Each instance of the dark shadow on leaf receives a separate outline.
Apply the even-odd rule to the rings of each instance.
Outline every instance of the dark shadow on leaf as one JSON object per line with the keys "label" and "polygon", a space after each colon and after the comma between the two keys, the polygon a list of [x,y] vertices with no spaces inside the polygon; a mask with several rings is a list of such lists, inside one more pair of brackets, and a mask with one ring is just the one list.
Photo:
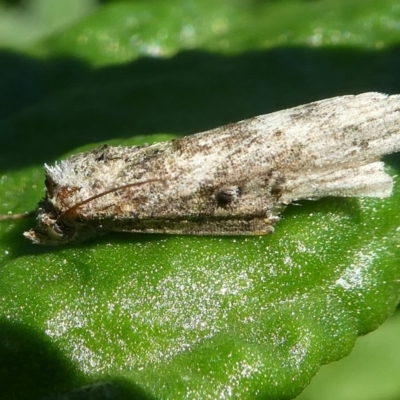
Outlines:
{"label": "dark shadow on leaf", "polygon": [[80,385],[85,381],[71,361],[67,360],[51,342],[49,338],[42,334],[36,332],[26,326],[4,320],[0,320],[0,399],[37,399],[49,392],[62,390],[73,385]]}
{"label": "dark shadow on leaf", "polygon": [[111,381],[106,380],[93,383],[91,378],[85,377],[74,363],[63,355],[51,339],[42,333],[37,332],[28,326],[2,319],[0,323],[0,399],[35,400],[81,400],[86,399],[101,400],[105,399],[120,400],[136,399],[149,400],[154,399],[142,389],[121,378],[115,378]]}
{"label": "dark shadow on leaf", "polygon": [[[396,170],[400,171],[400,153],[395,153],[397,154],[391,154],[384,157],[383,160],[385,163],[385,165],[389,165],[396,169]],[[396,176],[395,181],[395,182],[399,180],[398,179]]]}
{"label": "dark shadow on leaf", "polygon": [[111,381],[102,381],[83,386],[70,391],[53,395],[47,396],[39,400],[155,400],[155,398],[150,395],[145,393],[141,388],[135,387],[127,381],[122,379],[114,379]]}

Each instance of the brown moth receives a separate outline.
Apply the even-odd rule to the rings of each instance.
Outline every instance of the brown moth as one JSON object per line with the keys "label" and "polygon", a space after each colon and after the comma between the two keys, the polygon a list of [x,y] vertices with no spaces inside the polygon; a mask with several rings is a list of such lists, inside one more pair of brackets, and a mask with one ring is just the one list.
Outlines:
{"label": "brown moth", "polygon": [[393,179],[385,173],[380,157],[400,150],[400,95],[390,96],[378,93],[366,93],[332,98],[257,117],[179,139],[145,146],[123,147],[103,146],[91,151],[73,156],[51,167],[45,164],[46,194],[39,204],[37,214],[37,227],[23,234],[37,244],[60,245],[112,231],[205,235],[261,235],[271,233],[281,211],[291,202],[300,199],[314,199],[326,196],[359,196],[386,197],[392,194]]}

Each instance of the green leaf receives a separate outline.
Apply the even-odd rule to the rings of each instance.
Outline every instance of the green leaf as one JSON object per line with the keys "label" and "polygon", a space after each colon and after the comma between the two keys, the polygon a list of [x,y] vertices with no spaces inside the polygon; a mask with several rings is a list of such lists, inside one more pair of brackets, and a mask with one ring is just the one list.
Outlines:
{"label": "green leaf", "polygon": [[[322,365],[348,355],[357,337],[374,329],[392,313],[400,297],[399,232],[398,208],[400,188],[397,182],[394,195],[387,199],[322,199],[288,206],[273,235],[263,237],[225,238],[122,234],[111,234],[82,244],[61,248],[36,247],[21,236],[35,221],[0,222],[0,398],[35,399],[65,391],[65,398],[192,398],[294,398],[308,383]],[[0,213],[30,211],[43,194],[42,162],[51,163],[95,142],[134,144],[169,139],[172,135],[152,135],[156,132],[185,134],[324,97],[372,90],[392,92],[400,89],[396,48],[390,48],[397,40],[393,22],[400,12],[390,1],[262,2],[194,1],[114,2],[100,7],[93,14],[23,50],[27,53],[41,55],[41,59],[0,51],[0,76],[4,93],[0,115]],[[399,174],[400,161],[397,155],[386,158],[389,174]],[[150,55],[172,58],[143,58]]]}
{"label": "green leaf", "polygon": [[400,313],[398,312],[382,326],[382,327],[368,335],[358,339],[351,354],[343,360],[323,366],[311,383],[296,400],[318,400],[322,398],[327,400],[363,398],[365,400],[372,400],[382,398],[397,398],[399,393],[398,374],[400,367],[400,349],[396,346],[400,333]]}

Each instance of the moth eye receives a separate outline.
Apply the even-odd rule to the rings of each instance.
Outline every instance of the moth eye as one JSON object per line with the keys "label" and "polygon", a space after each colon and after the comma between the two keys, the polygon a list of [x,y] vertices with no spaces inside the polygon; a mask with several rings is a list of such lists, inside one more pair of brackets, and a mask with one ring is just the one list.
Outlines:
{"label": "moth eye", "polygon": [[63,235],[64,230],[65,228],[65,224],[61,223],[63,222],[56,221],[53,227],[55,233],[60,234],[58,235]]}
{"label": "moth eye", "polygon": [[70,237],[74,234],[75,230],[74,228],[68,226],[64,223],[59,221],[55,221],[52,225],[48,226],[48,235],[52,237],[53,239],[58,240],[63,240],[66,238]]}

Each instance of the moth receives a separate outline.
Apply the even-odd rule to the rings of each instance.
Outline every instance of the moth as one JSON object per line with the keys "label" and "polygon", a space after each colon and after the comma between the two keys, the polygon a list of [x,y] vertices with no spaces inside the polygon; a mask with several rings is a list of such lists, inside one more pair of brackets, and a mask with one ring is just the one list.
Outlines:
{"label": "moth", "polygon": [[376,92],[336,97],[253,118],[175,140],[142,146],[124,147],[103,146],[88,152],[75,155],[52,166],[45,165],[45,196],[39,203],[37,211],[37,226],[23,234],[35,244],[59,245],[81,240],[112,231],[197,235],[264,235],[272,232],[282,210],[291,202],[302,199],[316,199],[326,196],[359,196],[386,197],[392,194],[393,180],[384,170],[380,157],[400,150],[400,95],[387,96]]}

